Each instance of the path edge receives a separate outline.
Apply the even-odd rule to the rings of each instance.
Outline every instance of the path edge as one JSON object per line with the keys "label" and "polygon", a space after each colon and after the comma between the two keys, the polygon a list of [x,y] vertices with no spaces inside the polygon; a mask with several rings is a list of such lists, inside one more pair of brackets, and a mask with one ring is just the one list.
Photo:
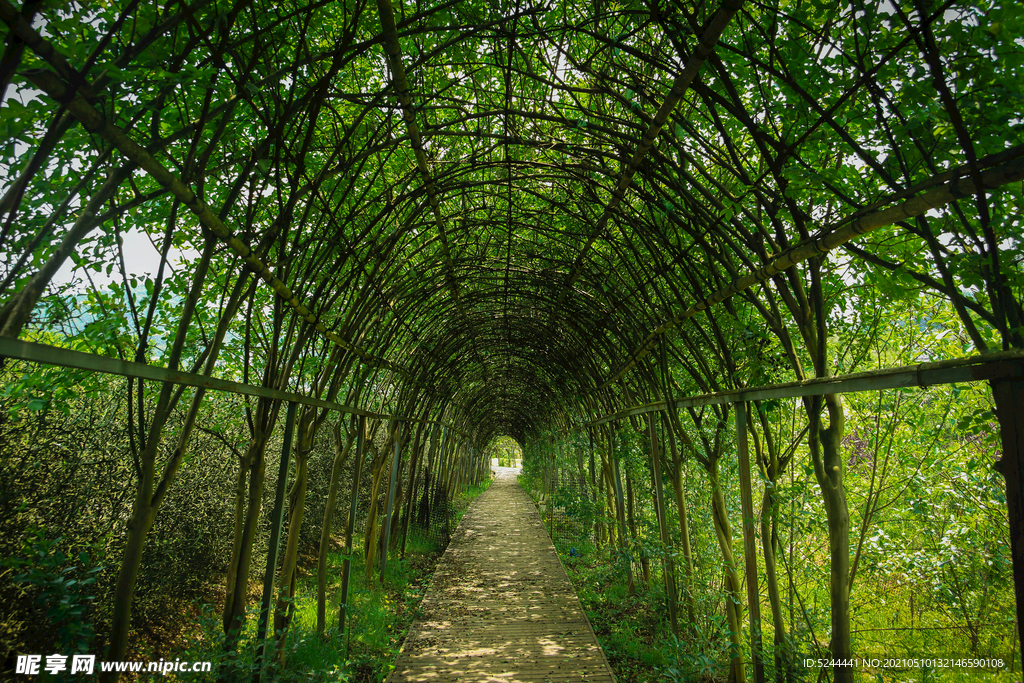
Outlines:
{"label": "path edge", "polygon": [[578,592],[572,582],[569,578],[561,558],[547,528],[543,523],[543,518],[536,503],[527,491],[521,487],[517,479],[516,484],[520,489],[530,500],[533,504],[535,513],[540,517],[541,527],[548,537],[559,564],[559,567],[567,583],[572,589],[573,596],[582,615],[589,631],[595,642],[598,644],[602,661],[613,682],[617,683],[617,678],[605,654],[603,645],[597,635],[593,628],[586,611],[583,607],[579,597]]}

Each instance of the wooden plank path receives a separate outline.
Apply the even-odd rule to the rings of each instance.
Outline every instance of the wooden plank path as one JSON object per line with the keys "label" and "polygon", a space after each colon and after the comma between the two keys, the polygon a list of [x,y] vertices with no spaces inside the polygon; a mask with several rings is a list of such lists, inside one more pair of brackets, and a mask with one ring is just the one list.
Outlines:
{"label": "wooden plank path", "polygon": [[514,683],[587,681],[593,683],[614,683],[614,677],[532,501],[515,481],[517,470],[495,467],[496,482],[470,506],[440,562],[421,605],[422,617],[413,624],[387,682],[461,682]]}

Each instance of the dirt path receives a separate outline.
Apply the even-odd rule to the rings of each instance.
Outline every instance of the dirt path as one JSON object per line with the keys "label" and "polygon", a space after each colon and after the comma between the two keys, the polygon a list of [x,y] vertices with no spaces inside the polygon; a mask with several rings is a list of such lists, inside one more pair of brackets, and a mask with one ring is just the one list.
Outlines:
{"label": "dirt path", "polygon": [[496,682],[517,683],[576,681],[611,683],[615,680],[530,498],[516,485],[516,469],[494,467],[497,477],[491,487],[470,506],[439,564],[422,606],[422,616],[411,628],[388,682]]}

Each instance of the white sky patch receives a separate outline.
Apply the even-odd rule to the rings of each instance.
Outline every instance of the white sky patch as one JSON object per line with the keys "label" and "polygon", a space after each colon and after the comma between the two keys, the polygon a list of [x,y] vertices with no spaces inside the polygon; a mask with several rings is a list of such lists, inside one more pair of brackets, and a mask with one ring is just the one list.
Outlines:
{"label": "white sky patch", "polygon": [[[160,254],[157,248],[147,235],[137,230],[122,232],[125,268],[128,275],[140,278],[150,277],[155,279],[160,263]],[[85,276],[84,268],[75,266],[71,259],[67,259],[63,267],[54,275],[53,284],[60,285],[77,282],[76,291],[84,292],[89,287],[88,280]],[[199,252],[191,248],[183,250],[172,247],[168,254],[168,265],[165,269],[165,279],[175,269],[179,268],[185,263],[190,262],[199,256]],[[116,264],[109,276],[105,267],[100,271],[89,271],[92,282],[99,288],[105,288],[112,282],[122,282],[122,277]],[[112,253],[109,262],[116,262],[116,257]]]}

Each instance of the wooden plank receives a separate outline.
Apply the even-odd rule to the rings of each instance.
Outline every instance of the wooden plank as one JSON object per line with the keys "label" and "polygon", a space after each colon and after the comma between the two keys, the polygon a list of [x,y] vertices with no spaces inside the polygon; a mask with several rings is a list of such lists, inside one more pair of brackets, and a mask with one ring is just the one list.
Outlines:
{"label": "wooden plank", "polygon": [[1024,380],[1015,379],[995,381],[991,383],[1000,429],[1002,452],[997,468],[1005,478],[1007,507],[1009,521],[1011,556],[1012,560],[1018,636],[1024,632],[1024,462],[1021,457],[1024,452]]}
{"label": "wooden plank", "polygon": [[193,373],[86,353],[23,340],[0,337],[0,356],[43,364],[148,380],[164,382],[213,390],[292,402],[370,418],[441,424],[437,421],[380,413],[296,393]]}
{"label": "wooden plank", "polygon": [[468,510],[439,566],[420,608],[422,616],[411,628],[387,683],[434,681],[530,683],[544,681],[590,681],[596,683],[612,683],[615,678],[532,502],[514,481],[513,470],[498,467],[499,478]]}
{"label": "wooden plank", "polygon": [[[884,389],[920,387],[943,384],[964,383],[997,379],[1024,377],[1024,350],[1011,350],[963,358],[876,370],[866,372],[719,392],[677,399],[672,402],[675,409],[739,402],[833,394],[851,393]],[[625,418],[666,410],[668,402],[661,401],[634,407],[601,417],[586,426],[592,427]]]}

